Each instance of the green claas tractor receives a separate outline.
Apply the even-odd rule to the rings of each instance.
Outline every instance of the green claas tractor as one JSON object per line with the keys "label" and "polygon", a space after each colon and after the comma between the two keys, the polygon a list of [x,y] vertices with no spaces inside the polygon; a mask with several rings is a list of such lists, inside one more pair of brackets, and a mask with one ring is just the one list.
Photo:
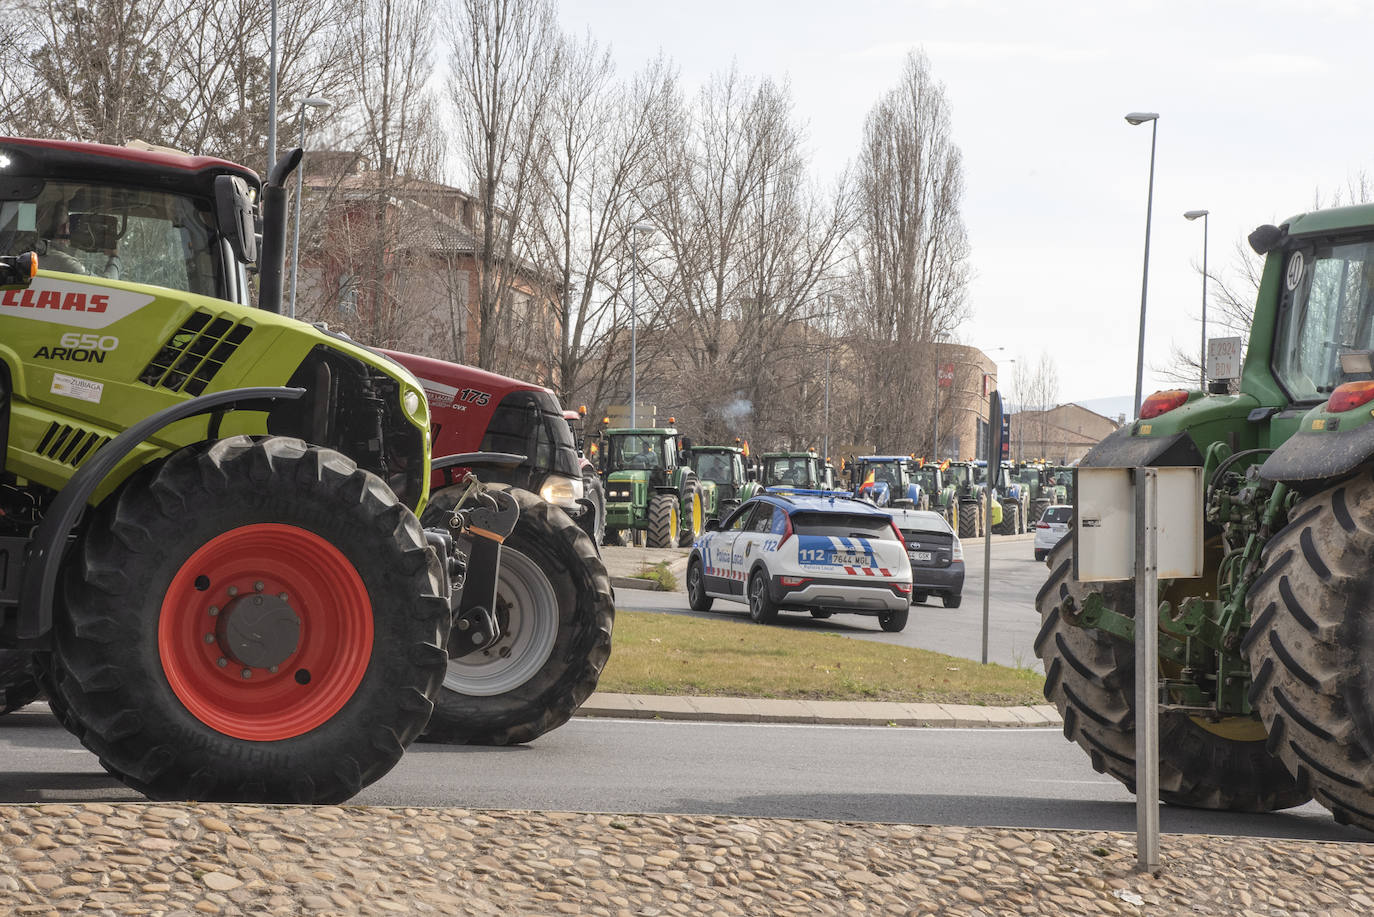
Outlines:
{"label": "green claas tractor", "polygon": [[786,452],[764,453],[761,457],[760,483],[761,487],[781,486],[805,489],[821,489],[824,478],[821,458],[813,450],[802,452]]}
{"label": "green claas tractor", "polygon": [[691,545],[704,530],[704,511],[702,495],[696,474],[681,456],[678,430],[671,428],[606,429],[602,448],[606,498],[606,543],[617,544],[627,535],[636,545],[642,541],[649,547],[659,548]]}
{"label": "green claas tractor", "polygon": [[[90,144],[0,138],[0,514],[0,647],[33,665],[56,715],[118,780],[153,798],[308,803],[341,802],[388,771],[430,720],[449,656],[478,651],[500,636],[492,613],[500,545],[519,515],[514,502],[472,480],[470,496],[437,528],[421,527],[431,473],[425,393],[410,372],[350,341],[279,315],[288,176],[301,159],[297,149],[275,164],[264,186],[252,171],[218,159]],[[247,266],[257,259],[261,269],[260,309],[251,307]],[[254,225],[261,213],[261,260]]]}
{"label": "green claas tractor", "polygon": [[723,520],[743,502],[756,494],[760,489],[759,483],[748,479],[743,449],[730,446],[693,446],[687,451],[686,457],[696,475],[702,496],[704,518]]}
{"label": "green claas tractor", "polygon": [[[1315,798],[1340,821],[1374,830],[1374,206],[1357,206],[1303,214],[1251,233],[1249,243],[1265,260],[1238,392],[1230,395],[1225,381],[1203,391],[1159,391],[1144,400],[1138,420],[1109,435],[1086,455],[1079,467],[1189,466],[1202,468],[1203,505],[1183,508],[1205,523],[1204,577],[1160,582],[1159,605],[1142,610],[1158,620],[1160,684],[1160,791],[1166,801],[1190,806],[1247,811],[1279,810]],[[1131,787],[1135,781],[1133,634],[1134,583],[1091,585],[1074,581],[1072,533],[1050,555],[1051,574],[1037,600],[1043,624],[1035,645],[1046,671],[1045,695],[1062,711],[1066,735],[1087,750],[1095,767]]]}

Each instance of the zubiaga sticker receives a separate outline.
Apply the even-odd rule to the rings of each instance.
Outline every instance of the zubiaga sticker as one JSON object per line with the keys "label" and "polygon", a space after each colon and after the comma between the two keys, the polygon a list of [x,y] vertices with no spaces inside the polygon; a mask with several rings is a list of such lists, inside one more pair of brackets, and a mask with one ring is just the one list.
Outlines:
{"label": "zubiaga sticker", "polygon": [[100,286],[39,276],[26,288],[13,288],[0,292],[0,314],[74,327],[94,329],[103,328],[132,314],[153,301],[153,296]]}

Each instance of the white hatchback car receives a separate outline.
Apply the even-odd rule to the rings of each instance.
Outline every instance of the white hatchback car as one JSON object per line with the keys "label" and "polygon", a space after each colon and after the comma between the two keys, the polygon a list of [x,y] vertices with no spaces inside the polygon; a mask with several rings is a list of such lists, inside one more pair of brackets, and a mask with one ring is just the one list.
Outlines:
{"label": "white hatchback car", "polygon": [[1048,506],[1044,511],[1039,521],[1035,524],[1034,553],[1035,560],[1043,561],[1064,536],[1068,534],[1074,508],[1070,505],[1057,504]]}
{"label": "white hatchback car", "polygon": [[780,611],[808,611],[819,619],[842,613],[876,616],[883,631],[899,632],[907,625],[912,589],[912,574],[904,539],[888,513],[843,493],[772,488],[740,505],[721,525],[709,520],[706,533],[695,542],[687,567],[687,589],[690,606],[697,611],[709,610],[715,598],[747,603],[751,619],[762,624],[774,621]]}

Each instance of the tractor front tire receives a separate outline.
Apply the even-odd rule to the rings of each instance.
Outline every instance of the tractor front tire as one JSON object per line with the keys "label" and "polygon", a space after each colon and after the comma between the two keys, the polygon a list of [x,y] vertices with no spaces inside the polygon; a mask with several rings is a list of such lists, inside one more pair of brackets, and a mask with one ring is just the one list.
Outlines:
{"label": "tractor front tire", "polygon": [[704,530],[705,523],[703,502],[699,484],[695,481],[691,481],[684,486],[682,505],[683,509],[679,518],[679,533],[677,547],[691,547]]}
{"label": "tractor front tire", "polygon": [[1271,749],[1296,777],[1298,786],[1331,811],[1336,821],[1374,831],[1374,619],[1370,598],[1374,593],[1374,484],[1368,471],[1301,502],[1292,515],[1293,521],[1265,546],[1263,571],[1248,596],[1252,625],[1243,644],[1254,678],[1250,698],[1267,727]]}
{"label": "tractor front tire", "polygon": [[[1051,551],[1051,575],[1036,597],[1043,624],[1033,646],[1046,670],[1044,694],[1061,712],[1064,736],[1080,745],[1088,754],[1095,770],[1112,776],[1134,793],[1136,780],[1135,751],[1134,646],[1099,630],[1076,627],[1062,618],[1061,603],[1069,597],[1080,607],[1089,589],[1071,578],[1073,535],[1067,536]],[[1172,804],[1207,809],[1255,812],[1282,809],[1300,805],[1309,799],[1277,759],[1266,752],[1264,739],[1227,738],[1183,713],[1161,712],[1159,719],[1159,797]],[[1134,582],[1104,584],[1103,593],[1110,607],[1122,615],[1134,616]]]}
{"label": "tractor front tire", "polygon": [[[503,634],[495,645],[449,661],[433,716],[422,740],[452,744],[505,745],[526,743],[566,723],[592,692],[609,657],[614,614],[613,594],[606,568],[590,539],[561,509],[522,489],[508,488],[520,508],[519,520],[503,544],[497,586],[496,612]],[[437,493],[423,514],[427,524],[445,523],[463,489],[455,486]]]}
{"label": "tractor front tire", "polygon": [[658,494],[651,498],[647,513],[647,522],[646,545],[651,548],[668,548],[678,545],[679,529],[678,502],[675,497],[667,494]]}
{"label": "tractor front tire", "polygon": [[64,565],[49,673],[55,712],[112,775],[153,799],[286,803],[341,803],[390,770],[428,721],[443,674],[450,615],[440,560],[428,546],[418,520],[382,481],[341,454],[289,438],[239,436],[179,451],[137,473],[96,510]]}
{"label": "tractor front tire", "polygon": [[978,518],[978,511],[970,504],[960,504],[957,516],[959,538],[972,538],[977,536]]}

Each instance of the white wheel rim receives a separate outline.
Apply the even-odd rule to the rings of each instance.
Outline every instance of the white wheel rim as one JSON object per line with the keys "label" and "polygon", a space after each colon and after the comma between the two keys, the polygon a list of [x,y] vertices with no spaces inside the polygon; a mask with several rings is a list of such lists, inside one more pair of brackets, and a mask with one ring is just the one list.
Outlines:
{"label": "white wheel rim", "polygon": [[507,693],[523,685],[540,671],[550,656],[557,638],[559,613],[557,597],[546,575],[528,556],[510,547],[501,550],[501,564],[497,586],[497,603],[508,608],[508,626],[499,641],[492,646],[448,662],[443,688],[469,696],[494,696]]}

